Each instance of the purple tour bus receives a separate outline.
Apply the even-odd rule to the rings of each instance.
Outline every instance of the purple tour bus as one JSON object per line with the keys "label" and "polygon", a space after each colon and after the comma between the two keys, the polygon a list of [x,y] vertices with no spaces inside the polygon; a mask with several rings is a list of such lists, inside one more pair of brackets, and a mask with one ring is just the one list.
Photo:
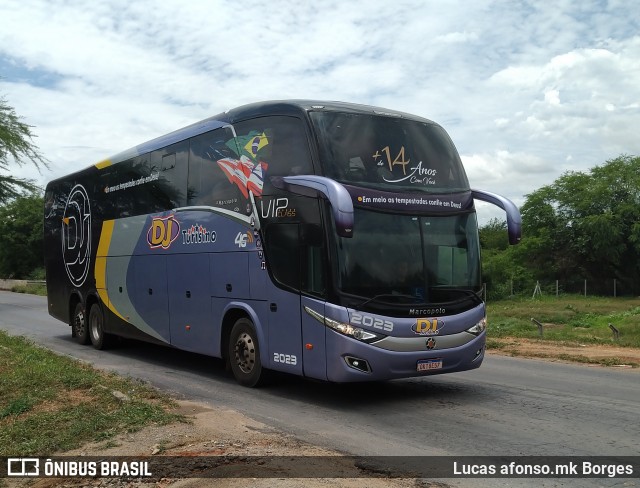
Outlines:
{"label": "purple tour bus", "polygon": [[488,201],[505,209],[510,243],[520,241],[521,216],[513,202],[494,194],[471,189],[456,148],[442,127],[422,117],[368,106],[334,102],[293,100],[258,103],[234,109],[143,144],[48,184],[45,196],[45,256],[49,314],[69,324],[76,340],[103,350],[118,336],[158,343],[227,360],[238,383],[256,387],[270,369],[332,382],[355,382],[424,376],[479,368],[484,356],[486,315],[481,293],[480,251],[474,199]]}

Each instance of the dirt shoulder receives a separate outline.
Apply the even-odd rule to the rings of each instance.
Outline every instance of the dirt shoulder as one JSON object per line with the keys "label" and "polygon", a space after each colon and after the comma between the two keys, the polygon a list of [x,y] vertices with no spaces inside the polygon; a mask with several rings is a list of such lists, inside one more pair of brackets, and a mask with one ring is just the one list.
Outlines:
{"label": "dirt shoulder", "polygon": [[632,368],[640,372],[640,349],[606,344],[586,344],[518,338],[502,338],[498,339],[492,338],[491,343],[493,347],[489,350],[489,354],[506,355],[533,358],[541,358],[547,360],[589,364],[590,365],[623,368]]}
{"label": "dirt shoulder", "polygon": [[[63,487],[141,487],[152,486],[160,488],[245,487],[284,488],[304,486],[310,488],[342,487],[346,488],[367,487],[377,488],[444,487],[449,485],[410,479],[392,479],[384,477],[374,471],[367,473],[367,466],[362,469],[355,466],[352,461],[346,462],[341,453],[304,443],[293,437],[231,410],[210,407],[203,404],[179,400],[176,412],[186,416],[187,422],[164,426],[153,426],[135,433],[121,435],[107,441],[88,444],[79,449],[59,454],[77,460],[85,456],[181,456],[192,458],[199,456],[285,456],[336,457],[335,472],[340,478],[287,478],[276,470],[271,478],[218,478],[214,479],[176,478],[167,477],[157,481],[106,479],[40,479],[33,481],[10,481],[7,486],[44,488]],[[243,469],[242,460],[229,468],[237,472]],[[309,463],[312,470],[316,458]]]}

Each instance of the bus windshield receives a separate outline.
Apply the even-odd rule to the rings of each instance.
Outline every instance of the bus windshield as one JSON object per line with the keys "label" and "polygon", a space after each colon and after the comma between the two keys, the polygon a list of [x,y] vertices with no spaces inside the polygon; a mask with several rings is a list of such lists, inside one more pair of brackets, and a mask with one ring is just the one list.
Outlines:
{"label": "bus windshield", "polygon": [[348,305],[361,309],[367,308],[375,310],[421,305],[440,305],[457,303],[456,309],[467,308],[478,304],[481,287],[478,233],[475,213],[438,216],[417,216],[388,214],[357,208],[355,214],[357,229],[352,238],[337,238],[338,288],[342,294],[348,296]]}
{"label": "bus windshield", "polygon": [[326,176],[342,183],[391,192],[404,192],[449,193],[467,191],[469,184],[456,149],[446,133],[439,125],[430,122],[411,120],[404,118],[379,115],[332,112],[310,112],[311,119],[319,139],[320,157]]}

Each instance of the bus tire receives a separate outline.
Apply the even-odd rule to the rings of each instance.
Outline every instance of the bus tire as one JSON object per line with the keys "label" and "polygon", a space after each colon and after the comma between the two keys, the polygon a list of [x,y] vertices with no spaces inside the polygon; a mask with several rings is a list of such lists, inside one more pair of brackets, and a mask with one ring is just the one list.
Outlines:
{"label": "bus tire", "polygon": [[263,381],[264,374],[260,358],[260,349],[255,330],[251,321],[246,318],[240,318],[235,323],[230,334],[228,356],[231,370],[237,382],[242,385],[248,387],[256,387]]}
{"label": "bus tire", "polygon": [[101,307],[95,302],[90,309],[88,324],[87,328],[89,333],[91,344],[92,342],[94,349],[101,350],[108,348],[111,344],[112,336],[104,332],[104,316]]}
{"label": "bus tire", "polygon": [[87,319],[85,310],[81,302],[78,302],[74,309],[72,320],[72,337],[74,337],[79,344],[84,345],[89,344],[90,341],[87,324]]}

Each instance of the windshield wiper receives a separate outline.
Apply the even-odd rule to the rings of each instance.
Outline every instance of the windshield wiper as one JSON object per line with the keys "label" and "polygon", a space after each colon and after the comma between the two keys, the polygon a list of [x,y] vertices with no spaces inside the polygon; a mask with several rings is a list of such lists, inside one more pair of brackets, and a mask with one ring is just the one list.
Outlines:
{"label": "windshield wiper", "polygon": [[412,295],[397,293],[390,293],[386,294],[379,294],[369,298],[356,306],[356,308],[360,308],[373,301],[377,301],[382,298],[402,298],[409,299],[415,301],[420,300],[420,298]]}

